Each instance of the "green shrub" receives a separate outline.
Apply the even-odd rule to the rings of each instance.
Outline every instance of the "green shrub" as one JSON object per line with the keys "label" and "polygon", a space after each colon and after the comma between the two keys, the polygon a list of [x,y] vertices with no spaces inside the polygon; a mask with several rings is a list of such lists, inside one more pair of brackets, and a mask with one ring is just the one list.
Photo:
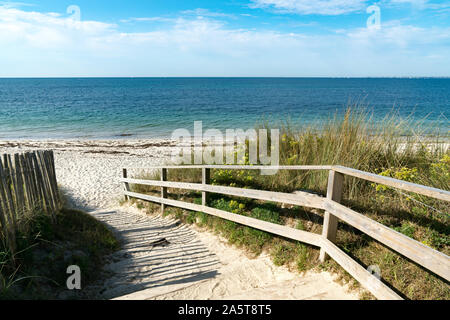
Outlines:
{"label": "green shrub", "polygon": [[263,208],[257,207],[256,207],[252,209],[251,214],[252,217],[261,220],[277,224],[281,224],[281,221],[279,212]]}

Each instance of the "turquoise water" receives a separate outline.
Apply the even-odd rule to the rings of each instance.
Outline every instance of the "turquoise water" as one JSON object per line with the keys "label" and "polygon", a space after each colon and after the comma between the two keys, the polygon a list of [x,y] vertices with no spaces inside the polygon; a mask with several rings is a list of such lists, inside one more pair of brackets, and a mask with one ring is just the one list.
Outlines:
{"label": "turquoise water", "polygon": [[373,112],[375,119],[381,119],[394,108],[404,117],[411,116],[416,120],[424,120],[422,125],[430,131],[438,129],[444,134],[450,131],[450,79],[380,79],[298,78],[79,78],[65,79],[0,79],[0,139],[79,138],[83,139],[169,137],[174,129],[181,128],[192,130],[194,121],[203,121],[203,128],[232,129],[236,128],[249,129],[263,119],[270,119],[274,121],[290,119],[291,124],[299,125],[322,121],[336,112],[342,113],[349,101],[354,102],[361,101]]}

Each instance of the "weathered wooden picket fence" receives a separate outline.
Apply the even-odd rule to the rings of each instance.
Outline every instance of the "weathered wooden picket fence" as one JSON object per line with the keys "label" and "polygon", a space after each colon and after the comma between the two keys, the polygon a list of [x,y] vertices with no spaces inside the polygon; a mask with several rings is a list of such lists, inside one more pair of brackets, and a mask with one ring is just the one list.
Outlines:
{"label": "weathered wooden picket fence", "polygon": [[5,245],[14,253],[16,246],[16,233],[20,225],[21,218],[34,210],[42,210],[54,218],[56,212],[60,207],[60,200],[57,183],[54,161],[54,156],[53,151],[35,151],[22,154],[4,154],[0,160],[0,240],[3,240]]}
{"label": "weathered wooden picket fence", "polygon": [[[123,169],[123,176],[120,180],[124,185],[124,196],[160,203],[163,211],[165,206],[172,206],[194,211],[199,211],[241,224],[315,246],[320,248],[320,258],[323,262],[327,255],[332,258],[360,283],[379,299],[402,299],[402,297],[346,253],[335,244],[338,224],[339,219],[361,231],[416,263],[450,282],[450,257],[415,240],[377,222],[341,204],[341,198],[344,175],[355,177],[376,183],[450,202],[450,192],[445,190],[437,189],[341,166],[281,166],[277,167],[257,166],[204,166],[161,166],[152,168],[161,170],[161,181],[155,180],[132,179],[127,177],[127,170]],[[299,192],[295,194],[211,185],[210,180],[210,169],[245,170],[260,170],[264,169],[291,170],[329,170],[327,197],[324,197],[306,192]],[[324,218],[322,234],[318,234],[304,231],[221,210],[208,206],[207,193],[215,193],[248,198],[296,205],[324,210]],[[167,169],[202,169],[202,184],[167,181]],[[167,198],[167,188],[202,191],[202,205]],[[130,184],[136,184],[161,187],[161,197],[142,194],[130,191]]]}

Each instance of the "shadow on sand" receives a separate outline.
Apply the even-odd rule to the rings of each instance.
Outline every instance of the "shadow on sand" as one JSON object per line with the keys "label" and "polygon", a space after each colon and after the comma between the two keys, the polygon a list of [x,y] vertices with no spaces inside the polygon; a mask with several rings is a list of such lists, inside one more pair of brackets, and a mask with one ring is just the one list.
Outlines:
{"label": "shadow on sand", "polygon": [[[90,213],[95,217],[106,224],[114,233],[121,243],[121,249],[110,256],[107,264],[104,269],[106,276],[93,286],[96,298],[109,299],[148,289],[177,285],[176,287],[188,286],[217,276],[220,263],[218,257],[209,251],[205,245],[197,239],[195,233],[187,226],[181,224],[174,220],[157,216],[148,216],[119,209],[115,211],[96,211]],[[167,240],[157,242],[163,239]]]}

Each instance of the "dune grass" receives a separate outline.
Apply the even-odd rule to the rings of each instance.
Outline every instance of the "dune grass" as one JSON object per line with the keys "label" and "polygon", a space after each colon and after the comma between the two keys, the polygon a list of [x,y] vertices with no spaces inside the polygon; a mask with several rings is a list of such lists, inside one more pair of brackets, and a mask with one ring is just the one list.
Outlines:
{"label": "dune grass", "polygon": [[69,265],[79,265],[81,272],[81,281],[82,289],[89,284],[98,279],[105,255],[112,253],[119,248],[119,243],[109,229],[90,215],[81,211],[63,208],[56,215],[56,220],[51,219],[49,215],[41,211],[37,210],[26,215],[20,222],[20,230],[17,234],[17,251],[13,259],[4,245],[0,245],[0,299],[66,299],[95,298],[81,292],[69,291],[66,287],[67,274],[66,270]]}
{"label": "dune grass", "polygon": [[[319,131],[316,127],[293,128],[287,124],[281,126],[280,147],[280,165],[341,165],[450,191],[450,151],[448,147],[449,135],[425,135],[418,124],[401,118],[395,112],[380,122],[374,121],[368,112],[349,109],[343,117],[334,116]],[[389,227],[448,255],[450,251],[449,203],[408,192],[399,192],[392,188],[346,176],[343,191],[343,204]],[[364,266],[378,265],[384,280],[407,299],[450,299],[450,287],[448,282],[429,272],[350,226],[340,221],[336,244]],[[318,249],[202,213],[195,213],[175,208],[168,208],[165,212],[189,223],[194,223],[202,227],[206,227],[226,237],[231,244],[244,248],[252,255],[257,255],[266,249],[271,255],[274,263],[302,271],[314,268],[336,272],[344,280],[358,286],[345,271],[330,259],[321,265],[318,260]],[[260,176],[256,170],[215,170],[211,172],[211,184],[287,192],[298,190],[309,190],[326,196],[328,171],[281,171],[271,176]],[[286,225],[303,230],[318,233],[322,230],[323,212],[295,206],[285,206],[240,198],[212,195],[210,205],[220,209]],[[201,182],[201,170],[195,169],[188,170],[174,169],[168,171],[168,180],[176,181]],[[200,203],[200,193],[169,189],[169,198]],[[159,194],[159,188],[134,185],[133,190],[138,192]],[[159,179],[159,173],[140,174],[142,178]],[[369,299],[374,297],[366,292],[360,298]],[[260,127],[270,128],[270,124],[266,123]],[[148,205],[150,212],[156,205]]]}

